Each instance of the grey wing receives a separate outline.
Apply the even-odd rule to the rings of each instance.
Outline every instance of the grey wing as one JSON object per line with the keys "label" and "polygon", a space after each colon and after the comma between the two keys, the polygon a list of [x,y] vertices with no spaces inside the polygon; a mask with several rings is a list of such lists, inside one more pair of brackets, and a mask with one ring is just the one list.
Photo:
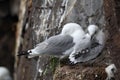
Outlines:
{"label": "grey wing", "polygon": [[92,40],[94,40],[91,45],[90,52],[85,54],[82,54],[78,59],[77,57],[77,61],[81,62],[85,62],[93,59],[100,55],[100,54],[102,51],[104,47],[106,40],[105,34],[101,29],[96,35],[94,38],[96,38]]}
{"label": "grey wing", "polygon": [[82,39],[81,39],[78,44],[75,45],[75,48],[76,52],[83,53],[81,52],[87,49],[89,50],[91,43],[91,38],[87,37]]}
{"label": "grey wing", "polygon": [[55,35],[57,36],[53,36],[51,37],[47,40],[39,44],[38,44],[37,48],[41,51],[38,51],[44,53],[42,54],[56,55],[62,55],[62,53],[74,46],[73,39],[71,36],[67,35]]}
{"label": "grey wing", "polygon": [[100,46],[94,47],[94,48],[90,50],[90,52],[85,54],[81,54],[79,58],[77,58],[77,61],[80,62],[85,62],[93,59],[100,55],[101,51],[102,51],[104,46],[102,45],[98,45]]}

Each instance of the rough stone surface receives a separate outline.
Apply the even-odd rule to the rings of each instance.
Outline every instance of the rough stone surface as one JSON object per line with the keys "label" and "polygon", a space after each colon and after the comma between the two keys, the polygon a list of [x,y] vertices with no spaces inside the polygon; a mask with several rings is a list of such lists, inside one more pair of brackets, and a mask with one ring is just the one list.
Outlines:
{"label": "rough stone surface", "polygon": [[[119,35],[114,36],[112,35],[117,34],[116,31],[119,30],[116,22],[119,22],[119,20],[116,21],[116,18],[114,14],[112,14],[113,10],[114,7],[112,3],[116,3],[109,0],[33,0],[32,5],[32,7],[29,15],[29,11],[26,19],[27,21],[29,26],[27,30],[25,30],[25,33],[23,37],[24,39],[20,50],[26,50],[32,48],[38,43],[48,38],[53,35],[58,34],[61,30],[63,24],[70,22],[75,22],[79,24],[84,28],[85,28],[90,24],[95,24],[99,25],[100,28],[105,28],[108,30],[109,34],[109,38],[107,41],[106,46],[104,50],[100,56],[97,59],[89,61],[85,63],[80,63],[76,65],[69,65],[69,63],[65,61],[61,62],[60,63],[56,68],[55,72],[53,72],[53,66],[55,62],[49,57],[43,56],[38,58],[31,59],[29,60],[24,57],[20,57],[18,63],[17,78],[18,76],[17,80],[87,80],[105,80],[106,78],[106,74],[104,71],[105,67],[109,64],[114,62],[115,64],[115,57],[119,58],[112,53],[114,53],[117,55],[118,52],[115,51],[119,51],[119,44],[116,43],[116,39],[118,39]],[[40,73],[39,70],[43,70],[43,73]],[[114,56],[113,60],[112,62],[112,58],[110,55]],[[117,62],[117,66],[119,66],[118,59]],[[113,30],[114,34],[110,32]],[[109,52],[111,53],[113,54],[109,54]],[[53,63],[50,62],[53,61]],[[109,7],[111,6],[112,8]],[[111,27],[114,26],[116,27]],[[51,66],[52,63],[52,68]]]}
{"label": "rough stone surface", "polygon": [[107,76],[104,70],[104,67],[98,66],[100,67],[94,66],[95,67],[91,66],[77,65],[73,66],[62,66],[57,68],[55,72],[54,79],[55,80],[105,80]]}
{"label": "rough stone surface", "polygon": [[112,1],[108,0],[104,0],[104,3],[105,7],[104,5],[105,9],[106,21],[107,22],[106,25],[107,25],[107,29],[109,32],[109,37],[107,47],[108,45],[107,50],[108,50],[110,55],[112,59],[112,63],[114,63],[116,65],[117,69],[118,69],[116,74],[115,75],[116,78],[114,79],[119,80],[120,78],[120,67],[119,69],[120,65],[119,63],[120,61],[120,54],[119,56],[120,48],[120,27],[119,29],[120,23],[120,3],[119,5],[120,1],[118,0],[110,0]]}

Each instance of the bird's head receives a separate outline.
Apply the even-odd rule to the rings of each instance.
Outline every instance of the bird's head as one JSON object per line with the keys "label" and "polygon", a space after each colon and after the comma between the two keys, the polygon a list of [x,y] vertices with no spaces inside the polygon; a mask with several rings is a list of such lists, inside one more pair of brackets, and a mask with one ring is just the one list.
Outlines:
{"label": "bird's head", "polygon": [[68,23],[64,25],[61,33],[63,35],[69,35],[73,33],[77,30],[82,30],[83,31],[82,27],[78,24],[76,23]]}
{"label": "bird's head", "polygon": [[92,36],[97,32],[99,28],[98,27],[97,25],[89,25],[87,29],[88,33]]}

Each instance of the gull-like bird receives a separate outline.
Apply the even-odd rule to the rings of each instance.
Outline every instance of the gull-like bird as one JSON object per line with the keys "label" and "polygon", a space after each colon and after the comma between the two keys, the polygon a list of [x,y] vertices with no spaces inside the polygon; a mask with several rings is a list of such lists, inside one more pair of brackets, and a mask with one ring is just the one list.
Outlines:
{"label": "gull-like bird", "polygon": [[93,59],[100,55],[105,45],[106,39],[106,35],[104,31],[103,30],[99,30],[96,34],[95,36],[94,34],[94,37],[91,43],[91,46],[89,51],[85,51],[88,53],[84,54],[80,55],[81,56],[76,55],[77,59],[77,62],[85,62]]}
{"label": "gull-like bird", "polygon": [[3,67],[0,67],[0,80],[12,80],[11,75],[10,77],[10,73],[7,68]]}
{"label": "gull-like bird", "polygon": [[[82,28],[79,24],[73,23],[68,23],[64,25],[62,30],[60,34],[53,36],[52,36],[46,40],[38,44],[37,45],[36,47],[27,51],[25,51],[19,52],[18,56],[23,55],[28,55],[28,58],[31,58],[36,56],[45,55],[49,55],[56,56],[62,58],[68,56],[69,56],[69,55],[73,50],[73,48],[76,44],[78,42],[77,37],[80,37],[84,35],[85,34]],[[76,42],[73,41],[76,40]]]}
{"label": "gull-like bird", "polygon": [[81,62],[85,62],[95,58],[98,56],[104,47],[105,43],[106,39],[105,41],[106,37],[105,39],[105,32],[104,34],[103,30],[100,30],[97,25],[89,25],[87,29],[89,31],[83,36],[84,37],[80,39],[79,43],[75,46],[73,51],[70,55],[69,58],[71,62],[75,64],[76,63]]}

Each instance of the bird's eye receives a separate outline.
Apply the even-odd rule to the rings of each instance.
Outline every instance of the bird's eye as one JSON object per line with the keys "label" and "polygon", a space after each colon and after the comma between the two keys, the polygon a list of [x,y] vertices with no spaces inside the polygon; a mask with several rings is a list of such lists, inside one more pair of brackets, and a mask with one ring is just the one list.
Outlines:
{"label": "bird's eye", "polygon": [[94,34],[97,34],[97,32],[96,30]]}

